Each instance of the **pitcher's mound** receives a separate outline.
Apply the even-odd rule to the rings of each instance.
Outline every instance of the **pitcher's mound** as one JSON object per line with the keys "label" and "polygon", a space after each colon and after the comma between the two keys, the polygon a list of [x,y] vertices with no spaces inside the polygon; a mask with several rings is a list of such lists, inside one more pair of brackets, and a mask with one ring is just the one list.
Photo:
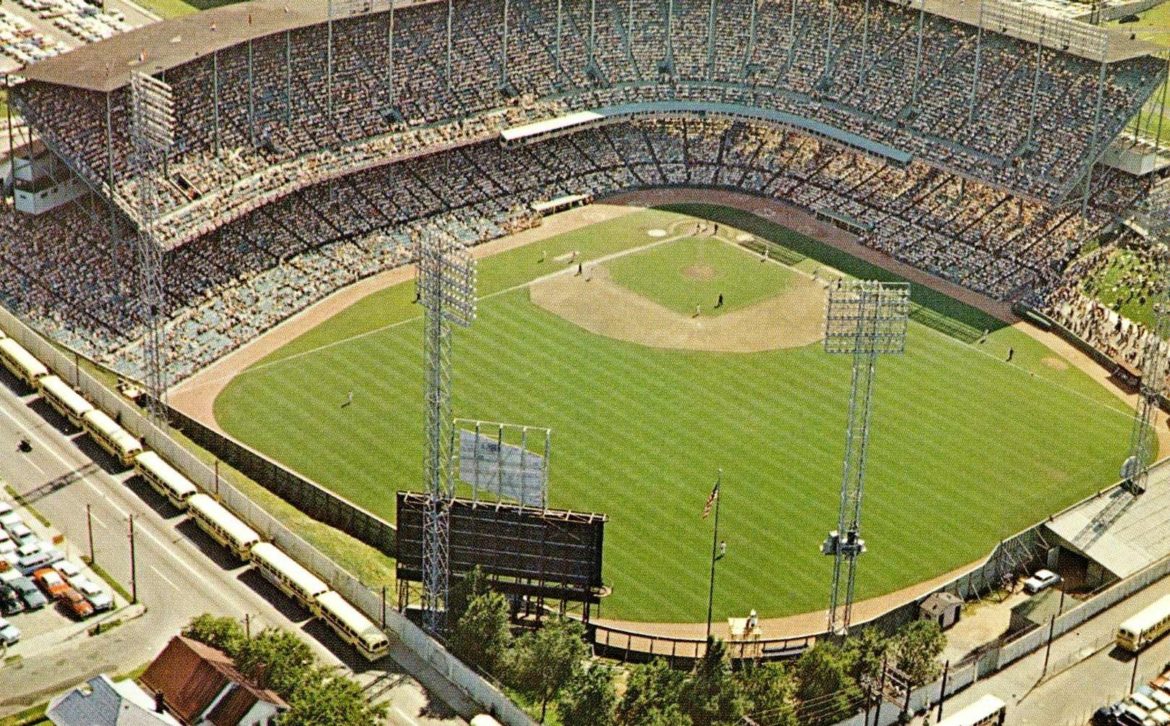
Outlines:
{"label": "pitcher's mound", "polygon": [[[530,287],[530,297],[535,304],[591,332],[624,341],[660,348],[746,353],[807,346],[823,339],[824,291],[819,282],[797,275],[788,288],[774,297],[721,316],[694,318],[682,315],[613,282],[603,264],[591,268],[591,277],[563,275],[535,282]],[[684,271],[689,275],[691,270],[704,266],[696,265]]]}

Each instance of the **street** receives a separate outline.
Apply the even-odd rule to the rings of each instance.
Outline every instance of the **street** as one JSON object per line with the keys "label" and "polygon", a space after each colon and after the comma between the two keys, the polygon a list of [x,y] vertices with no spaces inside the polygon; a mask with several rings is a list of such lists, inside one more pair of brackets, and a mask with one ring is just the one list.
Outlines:
{"label": "street", "polygon": [[[1008,704],[1008,723],[1013,725],[1060,726],[1085,724],[1097,708],[1122,698],[1131,692],[1130,684],[1135,672],[1135,661],[1132,655],[1114,646],[1112,638],[1118,624],[1154,601],[1170,592],[1170,578],[1166,578],[1102,613],[1064,636],[1053,641],[1048,660],[1048,675],[1043,682],[1038,683],[1044,671],[1045,653],[1044,647],[990,677],[976,683],[949,699],[944,706],[944,715],[955,712],[986,694],[996,695]],[[1164,637],[1142,652],[1136,662],[1136,685],[1140,685],[1160,674],[1170,662],[1170,637]]]}
{"label": "street", "polygon": [[[407,725],[463,723],[444,701],[431,701],[428,692],[397,664],[404,661],[415,673],[424,668],[392,637],[391,657],[372,665],[301,608],[261,578],[253,568],[243,566],[151,488],[126,472],[111,473],[112,460],[86,436],[65,431],[66,421],[34,395],[18,395],[19,386],[6,370],[0,374],[0,477],[66,536],[62,547],[72,560],[89,555],[86,504],[91,506],[94,561],[129,592],[133,590],[129,532],[131,515],[134,519],[137,597],[147,607],[144,615],[102,635],[76,640],[41,655],[26,654],[19,662],[0,667],[0,717],[34,705],[98,673],[116,674],[134,669],[152,659],[193,616],[206,612],[247,619],[252,633],[270,625],[298,632],[323,662],[351,669],[375,702],[386,702],[389,723]],[[460,713],[474,714],[474,707],[449,687],[442,693]],[[32,445],[30,453],[17,452],[18,439],[26,436]],[[446,682],[426,677],[431,684]]]}

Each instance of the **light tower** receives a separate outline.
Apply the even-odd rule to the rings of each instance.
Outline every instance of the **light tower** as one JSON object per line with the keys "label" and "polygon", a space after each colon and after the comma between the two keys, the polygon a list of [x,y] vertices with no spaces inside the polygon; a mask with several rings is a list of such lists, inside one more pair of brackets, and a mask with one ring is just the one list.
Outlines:
{"label": "light tower", "polygon": [[454,493],[453,473],[451,468],[454,431],[451,404],[452,365],[451,360],[451,323],[468,328],[476,317],[476,264],[470,253],[458,241],[433,234],[420,237],[415,245],[418,262],[417,295],[424,310],[425,404],[425,421],[426,433],[424,475],[429,501],[424,523],[423,580],[424,625],[432,634],[442,634],[446,628],[449,575],[449,512]]}
{"label": "light tower", "polygon": [[143,341],[144,367],[144,388],[147,395],[147,413],[156,424],[164,423],[166,418],[165,337],[163,327],[164,282],[162,264],[162,252],[158,244],[155,227],[158,215],[157,174],[173,144],[175,121],[172,90],[169,85],[144,73],[134,72],[131,77],[130,139],[133,147],[138,186],[139,230],[136,243],[142,316],[146,328]]}
{"label": "light tower", "polygon": [[831,354],[849,354],[853,355],[852,378],[837,529],[830,532],[822,547],[822,553],[834,557],[828,624],[830,631],[847,633],[850,625],[857,557],[866,549],[860,534],[860,522],[875,367],[878,356],[904,352],[910,305],[909,283],[846,280],[833,283],[828,292],[824,350]]}

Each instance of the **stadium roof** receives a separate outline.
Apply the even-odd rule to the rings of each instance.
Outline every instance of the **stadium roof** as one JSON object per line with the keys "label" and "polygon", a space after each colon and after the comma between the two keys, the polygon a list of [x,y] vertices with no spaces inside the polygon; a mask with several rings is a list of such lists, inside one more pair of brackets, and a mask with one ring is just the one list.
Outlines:
{"label": "stadium roof", "polygon": [[1163,460],[1150,468],[1146,492],[1133,500],[1110,526],[1081,546],[1076,543],[1082,532],[1091,525],[1095,516],[1107,508],[1118,498],[1127,498],[1131,496],[1119,487],[1074,506],[1055,516],[1046,527],[1119,578],[1124,578],[1170,555],[1170,460]]}
{"label": "stadium roof", "polygon": [[914,157],[903,150],[821,122],[790,113],[736,104],[683,100],[636,103],[626,104],[570,114],[556,118],[509,128],[500,133],[505,142],[537,138],[546,134],[557,134],[600,122],[612,122],[642,115],[665,114],[712,114],[765,120],[795,128],[800,128],[809,132],[890,160],[902,165],[910,163]]}
{"label": "stadium roof", "polygon": [[[15,74],[27,79],[103,92],[115,90],[128,84],[132,72],[140,71],[152,74],[171,69],[203,56],[252,40],[325,22],[329,16],[330,0],[254,0],[225,6],[162,22],[153,23],[33,64]],[[367,2],[356,3],[334,0],[334,18],[364,13]],[[374,0],[375,11],[389,9],[388,0]],[[364,9],[358,12],[344,12],[353,5]]]}
{"label": "stadium roof", "polygon": [[[137,70],[153,74],[173,68],[203,56],[252,40],[325,22],[329,17],[330,0],[254,0],[248,2],[224,6],[143,27],[33,64],[14,74],[28,79],[100,92],[110,92],[128,84],[131,73]],[[1109,36],[1108,59],[1113,62],[1154,54],[1162,49],[1152,43],[1129,39],[1128,31],[1101,28]],[[927,12],[971,25],[977,25],[980,17],[980,3],[969,0],[925,0]],[[383,11],[389,8],[391,0],[333,0],[334,18]],[[400,4],[413,6],[430,0],[394,0]],[[1026,34],[1009,33],[1028,41]],[[1077,47],[1070,47],[1068,52],[1080,54]]]}

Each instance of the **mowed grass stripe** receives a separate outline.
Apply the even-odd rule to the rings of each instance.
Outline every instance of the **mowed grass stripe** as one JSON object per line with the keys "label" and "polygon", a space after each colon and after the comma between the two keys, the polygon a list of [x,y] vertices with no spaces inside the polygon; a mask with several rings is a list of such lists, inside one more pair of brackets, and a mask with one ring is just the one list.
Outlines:
{"label": "mowed grass stripe", "polygon": [[[819,553],[820,542],[836,522],[851,362],[848,356],[828,356],[817,347],[743,355],[650,349],[593,335],[531,304],[525,289],[517,289],[483,300],[475,327],[455,331],[455,416],[550,426],[553,430],[551,502],[556,507],[607,512],[605,579],[615,590],[601,610],[609,618],[700,622],[705,616],[712,521],[699,518],[718,466],[725,470],[720,535],[728,541],[729,555],[719,566],[715,619],[757,610],[766,617],[825,608],[831,562]],[[969,346],[912,323],[906,354],[879,360],[863,528],[870,550],[860,563],[858,597],[879,595],[937,575],[988,553],[999,539],[1112,481],[1126,445],[1130,418],[1118,402],[1081,373],[1041,363],[1050,353],[1017,331],[1005,327],[980,346]],[[237,436],[384,517],[393,517],[393,491],[422,487],[422,324],[415,319],[412,284],[389,290],[382,308],[367,298],[343,322],[341,334],[325,324],[234,381],[215,404],[220,423]],[[551,256],[554,249],[622,249],[649,242],[641,213],[588,234],[538,244]],[[549,272],[531,247],[482,261],[482,277],[500,290]],[[656,211],[649,223],[666,229],[674,218]],[[1009,345],[1016,350],[1012,366],[1002,361]],[[355,405],[342,407],[348,389],[355,390]],[[400,325],[370,333],[396,316]]]}

